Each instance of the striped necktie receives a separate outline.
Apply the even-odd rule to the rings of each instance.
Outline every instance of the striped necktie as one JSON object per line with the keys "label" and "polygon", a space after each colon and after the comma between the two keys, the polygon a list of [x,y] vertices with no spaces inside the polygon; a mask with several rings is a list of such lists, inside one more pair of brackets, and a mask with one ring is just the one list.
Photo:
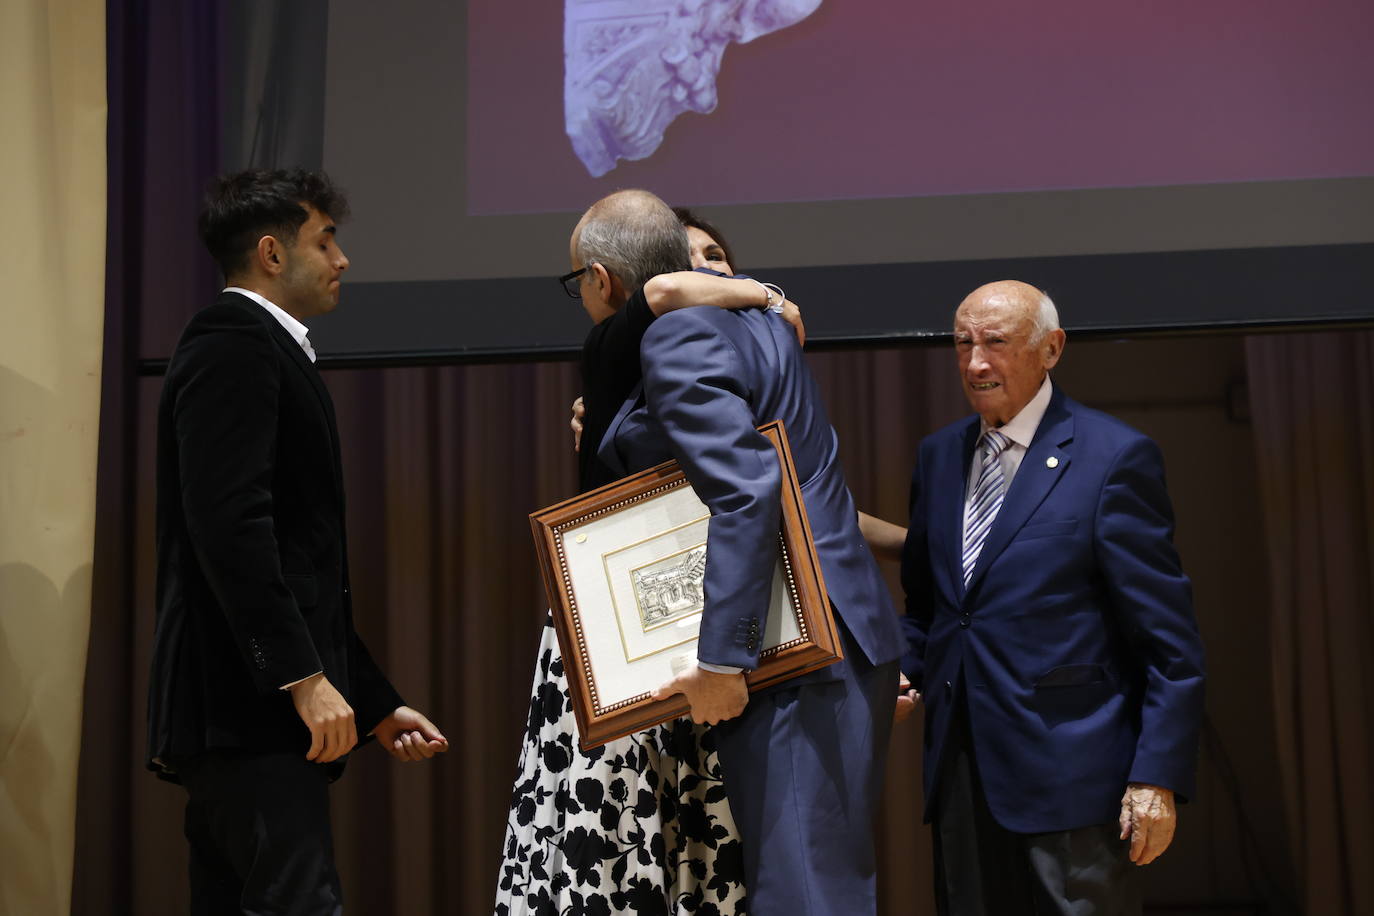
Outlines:
{"label": "striped necktie", "polygon": [[994,520],[1002,504],[1005,492],[1004,476],[999,456],[1012,443],[1009,438],[996,430],[988,429],[981,438],[980,443],[983,456],[978,479],[966,512],[963,542],[962,564],[965,586],[969,583],[978,558]]}

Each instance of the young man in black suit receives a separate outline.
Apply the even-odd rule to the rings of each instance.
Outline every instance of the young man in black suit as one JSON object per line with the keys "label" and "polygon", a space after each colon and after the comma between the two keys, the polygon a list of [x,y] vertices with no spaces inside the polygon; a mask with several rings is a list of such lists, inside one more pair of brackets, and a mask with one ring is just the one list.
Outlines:
{"label": "young man in black suit", "polygon": [[333,858],[326,787],[341,771],[361,732],[403,761],[424,759],[447,749],[447,740],[427,718],[404,704],[354,631],[348,578],[342,470],[332,401],[318,372],[303,320],[335,309],[347,261],[336,240],[336,221],[347,215],[347,201],[323,174],[257,170],[219,178],[209,192],[200,221],[201,236],[226,275],[227,289],[190,321],[170,361],[160,403],[157,454],[157,617],[149,696],[149,767],[188,790],[185,832],[191,845],[192,913],[335,914],[343,910]]}

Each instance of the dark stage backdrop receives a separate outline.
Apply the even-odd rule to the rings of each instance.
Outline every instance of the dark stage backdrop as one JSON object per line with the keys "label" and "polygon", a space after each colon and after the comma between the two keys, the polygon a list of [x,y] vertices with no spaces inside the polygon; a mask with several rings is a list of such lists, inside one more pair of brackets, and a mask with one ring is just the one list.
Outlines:
{"label": "dark stage backdrop", "polygon": [[[1370,716],[1374,630],[1367,612],[1374,525],[1368,434],[1372,334],[1297,335],[1071,343],[1056,378],[1068,391],[1146,431],[1163,447],[1178,518],[1178,542],[1193,584],[1209,664],[1208,711],[1197,799],[1183,809],[1176,845],[1146,873],[1147,899],[1157,913],[1290,913],[1299,899],[1310,913],[1358,913],[1374,887],[1360,857],[1368,841],[1358,825],[1374,814],[1365,777],[1374,742]],[[373,748],[361,751],[333,792],[338,851],[351,913],[482,914],[491,904],[544,605],[525,514],[574,492],[574,463],[565,419],[578,379],[567,363],[327,371],[343,438],[359,629],[408,700],[430,713],[454,740],[451,754],[426,764],[400,765]],[[132,458],[118,482],[129,512],[102,515],[101,554],[127,552],[123,591],[107,566],[98,571],[83,755],[75,913],[171,914],[185,911],[185,844],[180,834],[182,794],[143,771],[144,696],[153,607],[152,496],[153,416],[160,380],[136,383],[131,426],[105,433],[125,441]],[[860,507],[894,520],[903,517],[912,456],[920,436],[963,412],[949,351],[937,347],[820,354],[810,358],[841,436],[843,461]],[[920,720],[897,731],[878,843],[884,916],[931,914],[929,834],[920,822]]]}
{"label": "dark stage backdrop", "polygon": [[[322,353],[387,362],[566,354],[581,340],[581,315],[552,288],[551,278],[567,270],[567,236],[584,206],[615,188],[645,186],[675,204],[699,206],[726,229],[754,273],[808,294],[816,345],[944,334],[951,297],[990,277],[1016,276],[1051,290],[1072,330],[1327,322],[1374,318],[1356,291],[1374,286],[1374,122],[1365,115],[1374,59],[1364,51],[1374,28],[1374,5],[1358,0],[1286,0],[1138,6],[1071,0],[974,0],[945,7],[875,0],[714,0],[696,5],[667,0],[557,0],[533,6],[496,0],[375,4],[248,0],[224,6],[220,73],[223,164],[322,164],[352,192],[356,217],[340,238],[353,260],[350,301],[314,329]],[[154,361],[170,354],[179,324],[145,328],[141,356]],[[588,145],[623,156],[603,175],[590,170]]]}
{"label": "dark stage backdrop", "polygon": [[[1374,896],[1364,825],[1374,820],[1366,777],[1374,747],[1370,562],[1374,528],[1370,398],[1371,334],[1073,342],[1057,377],[1076,397],[1116,413],[1156,437],[1164,449],[1179,517],[1178,541],[1194,582],[1211,674],[1199,800],[1185,809],[1176,847],[1147,873],[1149,899],[1164,912],[1291,912],[1296,899],[1312,914],[1369,912]],[[353,914],[483,913],[493,898],[504,821],[544,609],[525,514],[572,493],[575,471],[565,419],[579,384],[570,363],[327,370],[343,437],[359,627],[408,700],[431,713],[453,740],[453,752],[430,764],[399,765],[373,749],[363,751],[333,792],[339,857]],[[166,355],[189,314],[211,299],[217,284],[191,232],[197,190],[214,171],[244,162],[213,115],[226,85],[260,86],[236,99],[247,110],[308,111],[309,99],[249,100],[270,82],[221,58],[225,35],[273,35],[271,14],[286,4],[138,0],[110,4],[110,249],[94,597],[79,792],[78,843],[73,912],[160,914],[186,911],[185,845],[180,835],[182,795],[143,770],[146,674],[153,619],[153,426],[160,379],[137,375],[141,362]],[[919,437],[963,412],[947,352],[935,346],[813,355],[812,360],[842,438],[844,462],[860,506],[893,520],[903,517],[910,464]],[[919,721],[895,738],[879,845],[884,914],[929,913],[929,835],[919,822]],[[424,193],[388,195],[362,187],[356,228],[413,239],[405,219],[430,205]],[[310,143],[288,131],[265,132],[261,147],[308,165]],[[397,141],[390,173],[407,192],[408,162],[430,155],[426,145]],[[767,234],[753,227],[739,244],[747,266],[769,263]],[[832,308],[792,289],[816,322]],[[345,307],[366,299],[358,284],[345,284]],[[526,247],[563,244],[554,233]],[[452,251],[435,263],[468,262]],[[1108,299],[1115,286],[1084,291]],[[1295,316],[1313,303],[1294,297]]]}

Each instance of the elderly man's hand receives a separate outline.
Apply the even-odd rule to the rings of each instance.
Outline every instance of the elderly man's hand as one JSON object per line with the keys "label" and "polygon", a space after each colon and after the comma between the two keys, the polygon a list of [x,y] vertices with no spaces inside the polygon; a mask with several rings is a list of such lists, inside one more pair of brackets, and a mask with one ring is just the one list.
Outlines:
{"label": "elderly man's hand", "polygon": [[650,695],[656,700],[665,699],[676,694],[683,694],[690,703],[692,720],[696,723],[713,725],[742,713],[748,701],[748,689],[744,674],[723,674],[709,671],[694,666],[653,691]]}
{"label": "elderly man's hand", "polygon": [[1148,865],[1167,849],[1175,833],[1177,820],[1173,790],[1142,784],[1129,784],[1123,797],[1120,817],[1121,839],[1131,838],[1129,860],[1138,865]]}

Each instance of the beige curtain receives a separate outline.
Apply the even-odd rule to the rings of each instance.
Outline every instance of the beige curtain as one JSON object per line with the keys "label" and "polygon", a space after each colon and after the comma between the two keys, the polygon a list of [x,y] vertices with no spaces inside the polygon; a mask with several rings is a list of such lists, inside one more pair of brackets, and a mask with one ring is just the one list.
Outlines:
{"label": "beige curtain", "polygon": [[0,7],[0,266],[5,285],[0,319],[0,826],[0,915],[67,913],[71,894],[77,767],[90,604],[104,287],[105,197],[105,41],[103,0],[6,0]]}

